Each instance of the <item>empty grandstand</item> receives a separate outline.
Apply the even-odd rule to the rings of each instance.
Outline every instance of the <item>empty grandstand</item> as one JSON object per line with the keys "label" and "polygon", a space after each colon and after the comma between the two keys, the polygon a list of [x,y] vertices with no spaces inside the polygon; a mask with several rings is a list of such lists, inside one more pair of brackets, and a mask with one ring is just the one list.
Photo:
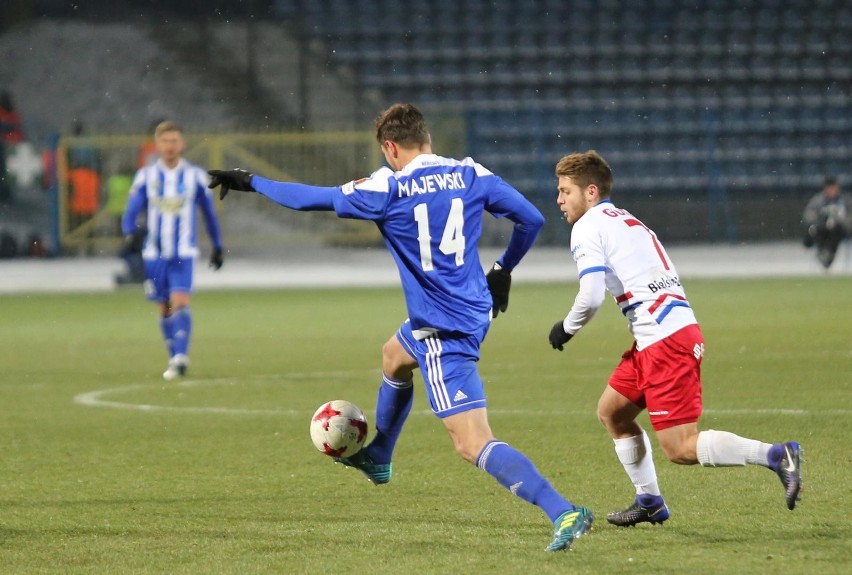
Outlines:
{"label": "empty grandstand", "polygon": [[[379,0],[255,1],[198,14],[193,3],[154,2],[159,18],[142,17],[138,6],[153,4],[131,0],[118,7],[100,0],[69,12],[62,3],[45,0],[43,14],[28,13],[0,35],[0,53],[9,37],[37,42],[35,31],[49,27],[54,47],[77,47],[55,55],[58,71],[72,68],[75,50],[90,60],[101,53],[111,77],[86,76],[69,91],[65,77],[43,71],[22,73],[9,58],[0,67],[21,94],[39,82],[31,122],[49,125],[51,109],[61,119],[53,129],[64,130],[63,98],[87,124],[103,131],[143,133],[154,114],[183,114],[193,130],[326,131],[336,128],[369,130],[374,112],[391,101],[414,101],[435,117],[439,151],[471,155],[525,191],[551,220],[555,220],[553,164],[563,153],[595,147],[613,163],[617,192],[625,207],[636,206],[671,241],[752,241],[798,237],[801,208],[826,173],[852,181],[852,5],[842,0],[778,0],[677,2],[673,0],[529,0],[437,0],[429,2]],[[188,95],[176,90],[169,105],[158,95],[181,74],[190,75],[197,88]],[[147,74],[138,94],[127,87],[124,71],[139,71],[142,60]],[[564,226],[548,225],[542,242],[564,241],[568,233]],[[79,38],[99,37],[95,50]],[[133,49],[141,35],[147,48]]]}

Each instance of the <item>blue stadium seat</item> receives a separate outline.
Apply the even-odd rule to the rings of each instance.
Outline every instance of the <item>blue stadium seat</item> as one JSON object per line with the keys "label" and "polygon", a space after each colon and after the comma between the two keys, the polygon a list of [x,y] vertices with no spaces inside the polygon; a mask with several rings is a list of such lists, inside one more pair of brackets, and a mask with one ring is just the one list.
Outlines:
{"label": "blue stadium seat", "polygon": [[651,191],[662,187],[699,193],[711,182],[710,149],[717,149],[725,177],[735,186],[791,186],[819,162],[846,160],[846,172],[852,160],[852,97],[846,87],[852,80],[852,4],[843,0],[769,0],[744,4],[739,0],[687,3],[670,0],[645,0],[632,4],[608,0],[543,0],[515,3],[486,0],[444,0],[408,5],[405,10],[397,0],[331,0],[325,3],[305,3],[314,36],[332,45],[334,58],[357,66],[365,86],[381,89],[383,100],[409,99],[461,109],[465,114],[469,150],[523,182],[552,182],[552,165],[543,166],[531,150],[552,160],[567,151],[597,148],[609,154],[618,173],[638,189]]}

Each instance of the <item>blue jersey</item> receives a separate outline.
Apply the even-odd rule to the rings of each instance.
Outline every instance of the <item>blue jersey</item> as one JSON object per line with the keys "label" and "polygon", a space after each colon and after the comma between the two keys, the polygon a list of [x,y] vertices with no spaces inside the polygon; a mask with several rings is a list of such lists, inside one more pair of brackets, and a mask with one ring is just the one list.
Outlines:
{"label": "blue jersey", "polygon": [[334,209],[339,217],[371,220],[375,222],[398,266],[414,336],[426,337],[433,330],[470,334],[475,333],[490,320],[492,300],[481,265],[477,247],[482,232],[482,218],[485,210],[496,217],[508,216],[521,232],[501,259],[503,266],[511,270],[531,246],[544,222],[541,213],[514,188],[468,157],[462,161],[423,153],[397,173],[382,167],[368,178],[348,183],[336,189],[333,198]]}
{"label": "blue jersey", "polygon": [[137,170],[130,192],[126,209],[122,221],[122,231],[126,236],[134,231],[139,213],[146,211],[148,232],[142,254],[145,260],[191,258],[197,255],[196,237],[197,219],[196,207],[201,208],[213,246],[221,250],[221,237],[212,199],[211,191],[207,189],[208,178],[204,170],[181,159],[175,168],[169,169],[160,161]]}

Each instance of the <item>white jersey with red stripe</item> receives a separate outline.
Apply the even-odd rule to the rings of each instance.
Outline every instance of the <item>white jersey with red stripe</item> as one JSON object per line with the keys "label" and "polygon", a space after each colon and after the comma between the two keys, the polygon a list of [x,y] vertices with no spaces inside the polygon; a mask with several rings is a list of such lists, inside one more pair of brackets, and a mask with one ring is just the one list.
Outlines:
{"label": "white jersey with red stripe", "polygon": [[629,323],[629,328],[640,350],[697,321],[687,299],[675,266],[654,232],[626,210],[617,207],[608,199],[598,203],[576,221],[571,231],[571,251],[578,268],[579,277],[592,273],[604,273],[605,287],[613,296]]}

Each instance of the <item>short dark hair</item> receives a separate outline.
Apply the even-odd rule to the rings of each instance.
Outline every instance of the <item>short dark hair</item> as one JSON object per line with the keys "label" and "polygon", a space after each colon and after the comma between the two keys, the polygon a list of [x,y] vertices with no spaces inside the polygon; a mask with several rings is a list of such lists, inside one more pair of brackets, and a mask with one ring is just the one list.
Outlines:
{"label": "short dark hair", "polygon": [[609,198],[612,187],[612,171],[607,162],[594,149],[583,153],[573,153],[565,156],[558,161],[555,169],[557,177],[565,176],[571,178],[580,188],[584,188],[593,183],[598,187],[600,198]]}
{"label": "short dark hair", "polygon": [[413,104],[397,103],[380,113],[376,119],[375,126],[377,141],[381,144],[389,140],[403,147],[419,147],[429,143],[430,137],[424,116]]}
{"label": "short dark hair", "polygon": [[824,178],[824,182],[823,183],[824,187],[833,186],[838,184],[838,180],[837,176],[829,175]]}

